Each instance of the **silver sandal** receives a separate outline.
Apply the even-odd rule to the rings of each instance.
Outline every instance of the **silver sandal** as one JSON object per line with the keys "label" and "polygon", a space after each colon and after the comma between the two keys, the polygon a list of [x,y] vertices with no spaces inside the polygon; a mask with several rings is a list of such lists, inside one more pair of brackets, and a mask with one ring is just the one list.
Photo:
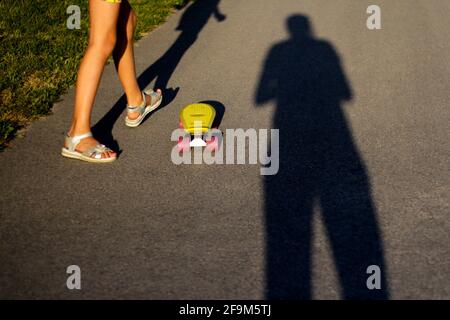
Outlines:
{"label": "silver sandal", "polygon": [[62,150],[61,155],[68,158],[81,160],[93,163],[109,163],[115,161],[117,157],[102,158],[102,154],[106,152],[114,152],[109,148],[104,145],[98,144],[94,147],[82,152],[76,150],[77,145],[81,142],[81,140],[92,136],[93,133],[89,132],[84,134],[71,137],[67,134],[65,139],[65,143],[66,147],[63,147]]}
{"label": "silver sandal", "polygon": [[[161,105],[162,99],[162,95],[159,93],[151,89],[149,89],[142,92],[143,100],[143,104],[139,106],[133,106],[127,105],[127,112],[137,112],[141,114],[135,119],[131,119],[126,116],[125,120],[125,124],[129,127],[136,127],[140,125],[146,116],[148,114],[153,111]],[[146,96],[151,96],[151,101],[150,105],[147,105],[146,102],[147,101]]]}

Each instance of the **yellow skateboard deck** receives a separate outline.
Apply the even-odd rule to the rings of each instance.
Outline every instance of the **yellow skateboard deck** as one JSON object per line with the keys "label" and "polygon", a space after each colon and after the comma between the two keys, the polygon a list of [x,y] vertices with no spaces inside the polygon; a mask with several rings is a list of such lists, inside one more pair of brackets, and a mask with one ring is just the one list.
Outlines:
{"label": "yellow skateboard deck", "polygon": [[203,103],[197,103],[195,104],[191,104],[183,108],[180,112],[180,120],[184,129],[188,132],[193,135],[199,133],[203,134],[210,130],[216,115],[216,111],[211,105]]}

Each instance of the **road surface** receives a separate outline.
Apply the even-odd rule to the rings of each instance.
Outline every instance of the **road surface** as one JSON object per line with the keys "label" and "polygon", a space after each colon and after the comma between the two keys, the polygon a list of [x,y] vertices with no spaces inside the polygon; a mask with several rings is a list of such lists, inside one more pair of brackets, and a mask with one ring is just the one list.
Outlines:
{"label": "road surface", "polygon": [[[174,14],[166,23],[136,44],[136,61],[141,85],[163,87],[170,102],[135,129],[124,127],[122,91],[112,64],[107,65],[95,104],[93,119],[96,135],[121,152],[119,160],[110,165],[95,165],[64,159],[59,154],[65,132],[69,125],[75,90],[71,89],[54,107],[54,114],[34,123],[0,157],[0,298],[91,299],[108,298],[167,299],[255,299],[276,298],[339,299],[343,298],[450,299],[450,171],[449,107],[450,95],[450,2],[439,0],[406,1],[306,0],[202,0]],[[178,127],[178,113],[185,104],[208,100],[224,110],[221,129],[279,129],[279,172],[273,176],[260,175],[261,164],[175,165],[171,160],[171,132]],[[367,30],[367,7],[374,3],[381,8],[382,30]],[[66,268],[72,264],[81,267],[81,290],[68,290]],[[381,290],[368,290],[366,280],[373,275],[369,283],[381,285]],[[379,266],[378,270],[366,272],[368,266]]]}

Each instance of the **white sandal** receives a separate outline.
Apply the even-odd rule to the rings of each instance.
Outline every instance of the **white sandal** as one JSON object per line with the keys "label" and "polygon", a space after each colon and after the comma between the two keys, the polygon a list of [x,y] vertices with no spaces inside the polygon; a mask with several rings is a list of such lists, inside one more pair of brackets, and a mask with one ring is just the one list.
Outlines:
{"label": "white sandal", "polygon": [[92,136],[93,133],[89,132],[84,134],[72,137],[67,134],[65,139],[65,143],[66,147],[63,147],[62,150],[61,155],[68,158],[81,160],[93,163],[109,163],[115,161],[117,157],[102,158],[102,154],[106,152],[112,152],[114,151],[104,145],[98,144],[94,147],[82,152],[76,150],[77,145],[81,142],[81,140]]}
{"label": "white sandal", "polygon": [[[158,92],[156,92],[151,89],[142,92],[143,100],[143,104],[139,106],[133,106],[127,105],[127,112],[137,112],[141,114],[135,119],[130,119],[127,114],[125,120],[125,124],[129,127],[136,127],[140,125],[146,116],[148,114],[153,111],[161,105],[162,99],[162,95]],[[150,105],[147,105],[146,100],[147,102],[146,96],[150,96],[151,100]]]}

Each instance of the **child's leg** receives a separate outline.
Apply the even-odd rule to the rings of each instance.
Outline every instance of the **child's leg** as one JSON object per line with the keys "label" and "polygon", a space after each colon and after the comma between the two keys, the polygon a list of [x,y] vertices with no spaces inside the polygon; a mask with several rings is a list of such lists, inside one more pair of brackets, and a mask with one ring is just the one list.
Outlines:
{"label": "child's leg", "polygon": [[[69,133],[70,136],[80,135],[90,131],[90,125],[91,113],[97,91],[106,61],[114,49],[116,42],[117,21],[119,16],[120,4],[109,3],[103,0],[89,0],[90,22],[90,26],[89,43],[79,70],[76,86],[76,92],[75,105],[72,123]],[[97,143],[93,138],[87,138],[82,140],[78,147],[79,151],[87,150]],[[115,156],[115,153],[109,152],[105,152],[101,157]]]}
{"label": "child's leg", "polygon": [[113,57],[118,74],[126,95],[129,104],[134,105],[140,105],[142,102],[142,95],[136,79],[135,63],[134,59],[133,36],[136,25],[136,15],[127,1],[123,1],[120,9],[117,33],[117,42],[113,52]]}
{"label": "child's leg", "polygon": [[[123,0],[121,4],[117,33],[117,42],[113,52],[113,57],[118,74],[126,95],[128,104],[135,106],[141,105],[143,102],[143,97],[137,81],[135,66],[133,43],[133,36],[135,31],[137,20],[136,15],[128,1],[129,0]],[[132,112],[127,114],[130,119],[134,119],[138,117],[140,113]]]}

